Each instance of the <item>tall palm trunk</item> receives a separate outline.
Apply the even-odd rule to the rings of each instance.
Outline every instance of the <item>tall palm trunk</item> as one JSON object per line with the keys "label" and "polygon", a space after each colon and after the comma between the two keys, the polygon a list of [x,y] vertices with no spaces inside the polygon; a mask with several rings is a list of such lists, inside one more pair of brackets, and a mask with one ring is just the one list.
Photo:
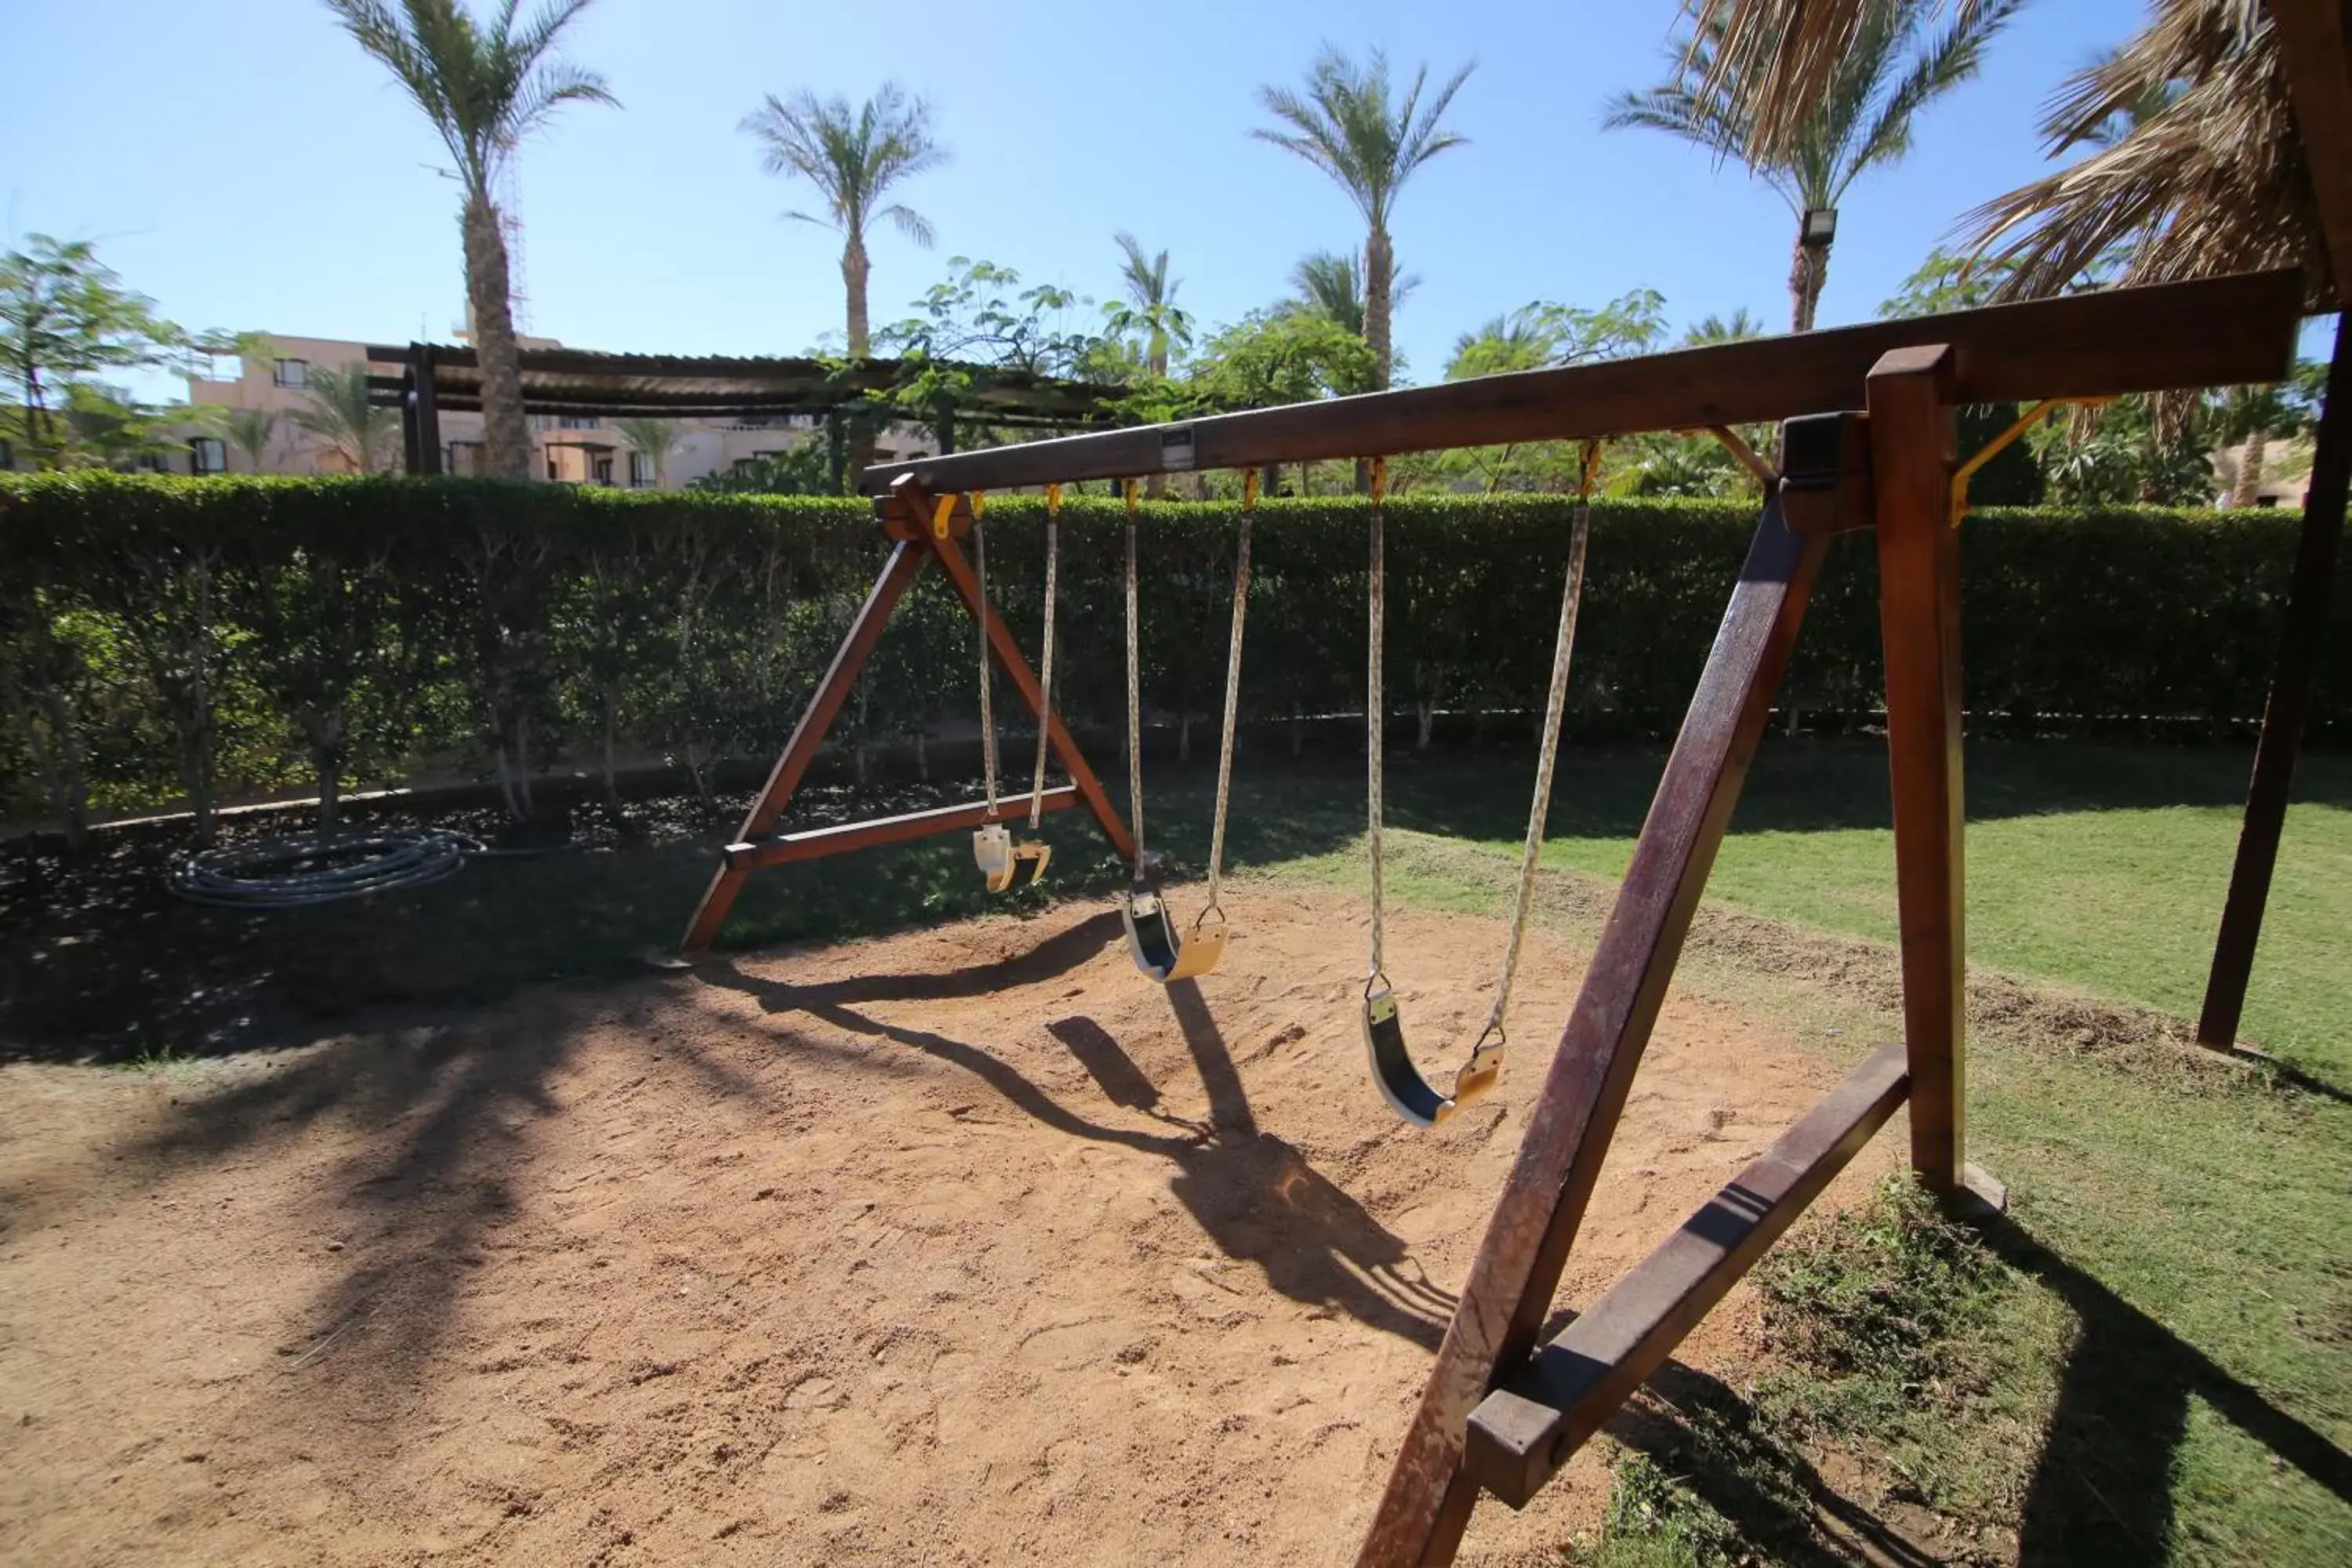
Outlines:
{"label": "tall palm trunk", "polygon": [[871,346],[867,294],[871,263],[861,237],[853,232],[845,246],[841,264],[846,296],[848,355],[858,360],[869,356]]}
{"label": "tall palm trunk", "polygon": [[2251,432],[2242,450],[2230,502],[2232,507],[2251,507],[2258,502],[2266,458],[2267,434],[2258,426]]}
{"label": "tall palm trunk", "polygon": [[1391,321],[1393,256],[1391,241],[1384,227],[1375,225],[1367,236],[1366,255],[1364,338],[1374,360],[1372,390],[1386,390],[1390,385],[1392,369]]}
{"label": "tall palm trunk", "polygon": [[1801,217],[1799,237],[1793,247],[1789,286],[1792,308],[1792,330],[1799,332],[1813,330],[1820,296],[1825,284],[1829,247],[1811,247],[1803,243]]}
{"label": "tall palm trunk", "polygon": [[462,223],[473,336],[481,373],[486,467],[492,477],[520,479],[530,478],[530,440],[525,418],[511,305],[509,253],[503,238],[501,214],[485,192],[475,191],[467,202]]}

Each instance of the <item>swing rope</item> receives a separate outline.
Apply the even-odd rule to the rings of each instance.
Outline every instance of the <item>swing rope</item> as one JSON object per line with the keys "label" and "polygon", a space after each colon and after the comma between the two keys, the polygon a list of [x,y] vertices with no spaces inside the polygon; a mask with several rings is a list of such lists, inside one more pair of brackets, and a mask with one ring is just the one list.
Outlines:
{"label": "swing rope", "polygon": [[1600,466],[1601,447],[1599,441],[1584,442],[1578,508],[1574,516],[1569,563],[1545,714],[1536,784],[1523,849],[1517,899],[1493,1006],[1473,1047],[1474,1057],[1491,1036],[1498,1047],[1506,1042],[1505,1017],[1529,919],[1550,799],[1581,593],[1583,589],[1590,528],[1591,498]]}
{"label": "swing rope", "polygon": [[1384,614],[1384,504],[1387,479],[1386,458],[1378,456],[1371,460],[1369,560],[1368,752],[1368,835],[1370,885],[1370,954],[1366,984],[1367,995],[1375,984],[1384,982],[1383,847],[1382,843],[1384,710],[1382,685],[1382,649]]}
{"label": "swing rope", "polygon": [[1206,905],[1195,922],[1196,929],[1213,913],[1224,920],[1221,903],[1223,869],[1232,768],[1237,736],[1237,709],[1245,615],[1249,584],[1252,529],[1259,489],[1259,471],[1254,468],[1243,470],[1243,510],[1239,526],[1232,619],[1228,653],[1228,674],[1224,698],[1217,787],[1214,807]]}
{"label": "swing rope", "polygon": [[977,489],[968,492],[973,518],[972,536],[978,603],[978,658],[982,739],[988,817],[992,823],[999,814],[999,771],[995,728],[992,714],[992,680],[990,656],[985,531],[982,525],[985,505],[984,492]]}
{"label": "swing rope", "polygon": [[1139,596],[1137,566],[1139,481],[1131,479],[1123,481],[1127,522],[1124,579],[1127,679],[1127,740],[1131,829],[1135,847],[1130,881],[1139,886],[1144,880],[1145,850],[1140,743]]}
{"label": "swing rope", "polygon": [[1052,717],[1058,542],[1058,517],[1061,502],[1061,486],[1057,483],[1045,486],[1047,518],[1045,534],[1045,600],[1042,638],[1038,729],[1028,827],[1032,833],[1038,831],[1047,765]]}

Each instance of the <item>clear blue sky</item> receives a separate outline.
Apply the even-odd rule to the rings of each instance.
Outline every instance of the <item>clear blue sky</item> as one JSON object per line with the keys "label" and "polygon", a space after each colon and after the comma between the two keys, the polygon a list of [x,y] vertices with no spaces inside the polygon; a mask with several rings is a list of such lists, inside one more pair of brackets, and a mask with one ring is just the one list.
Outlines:
{"label": "clear blue sky", "polygon": [[[1228,0],[797,5],[768,0],[598,0],[571,37],[570,57],[605,74],[623,108],[569,108],[520,157],[528,326],[579,347],[637,352],[795,353],[841,326],[842,300],[834,236],[777,216],[808,196],[763,174],[738,122],[769,90],[865,93],[887,76],[931,99],[953,162],[905,191],[940,234],[931,254],[889,233],[875,241],[874,316],[894,321],[955,253],[982,257],[1100,299],[1115,289],[1114,230],[1172,250],[1181,304],[1211,325],[1281,297],[1298,256],[1361,243],[1358,218],[1340,193],[1302,162],[1249,138],[1260,82],[1297,80],[1323,39],[1445,69],[1479,61],[1450,119],[1473,142],[1433,162],[1405,191],[1393,223],[1402,264],[1426,280],[1398,317],[1398,341],[1417,379],[1434,379],[1457,332],[1534,298],[1592,306],[1634,286],[1662,289],[1674,323],[1744,306],[1782,325],[1791,220],[1776,195],[1664,136],[1599,130],[1604,98],[1657,77],[1675,0],[1290,4]],[[11,228],[97,238],[109,263],[183,324],[379,341],[447,337],[464,309],[454,185],[433,170],[446,159],[418,112],[312,0],[228,0],[191,12],[183,0],[25,0],[6,25],[17,63],[0,107],[0,144],[16,150],[0,184]],[[1821,323],[1867,318],[1966,208],[2045,170],[2033,131],[2042,102],[2064,74],[2137,25],[2137,0],[2040,0],[1993,47],[1984,73],[1922,117],[1906,163],[1864,178],[1845,202]]]}

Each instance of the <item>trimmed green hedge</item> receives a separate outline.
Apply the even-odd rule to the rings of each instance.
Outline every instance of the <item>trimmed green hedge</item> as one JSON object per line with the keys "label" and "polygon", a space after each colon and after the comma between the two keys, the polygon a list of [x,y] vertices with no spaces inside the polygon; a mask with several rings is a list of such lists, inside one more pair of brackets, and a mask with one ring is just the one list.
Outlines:
{"label": "trimmed green hedge", "polygon": [[[478,480],[209,479],[76,474],[0,478],[0,796],[14,815],[71,807],[77,789],[105,805],[327,776],[391,778],[433,764],[499,770],[519,811],[533,772],[551,761],[655,752],[688,765],[705,786],[719,758],[773,752],[877,569],[883,548],[863,501],[640,492]],[[2276,647],[2296,520],[2275,512],[1985,510],[1969,521],[1964,557],[1971,721],[2239,724],[2258,718]],[[1531,709],[1544,687],[1572,510],[1563,498],[1402,498],[1390,505],[1389,684],[1397,718]],[[1571,693],[1573,733],[1670,733],[1710,643],[1753,521],[1746,507],[1713,502],[1599,503]],[[1261,721],[1360,709],[1364,503],[1339,499],[1267,501],[1257,531],[1244,710]],[[1144,655],[1147,703],[1162,717],[1213,727],[1220,698],[1235,511],[1225,504],[1160,503],[1146,507]],[[914,739],[976,715],[971,626],[932,574],[902,606],[846,721],[854,740]],[[1073,723],[1116,731],[1121,712],[1119,508],[1099,496],[1066,508],[1059,698]],[[1865,535],[1835,545],[1784,694],[1809,714],[1867,717],[1879,701],[1879,652],[1873,556]],[[990,509],[992,588],[1034,654],[1041,584],[1043,504],[1005,496]],[[2352,694],[2337,680],[2321,692],[2321,722],[2340,724]],[[2343,668],[2347,615],[2339,583],[2329,668]]]}

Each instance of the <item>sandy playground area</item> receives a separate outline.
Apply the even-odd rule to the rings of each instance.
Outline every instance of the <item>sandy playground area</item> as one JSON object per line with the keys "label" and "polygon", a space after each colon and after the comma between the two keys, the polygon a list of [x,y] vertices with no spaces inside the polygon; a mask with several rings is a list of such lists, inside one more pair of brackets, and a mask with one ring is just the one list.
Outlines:
{"label": "sandy playground area", "polygon": [[[1585,956],[1534,932],[1514,1009],[1516,1057],[1498,1098],[1435,1135],[1396,1124],[1366,1079],[1354,1015],[1365,916],[1351,899],[1244,880],[1233,892],[1237,934],[1220,973],[1163,992],[1134,973],[1114,914],[1083,903],[844,946],[715,959],[696,974],[539,990],[470,1015],[373,1020],[369,1030],[287,1054],[142,1073],[28,1067],[0,1069],[0,1560],[14,1563],[1339,1563],[1350,1557],[1507,1165]],[[1725,1007],[1678,996],[1660,1024],[1562,1298],[1580,1302],[1649,1248],[1834,1081],[1837,1064]],[[1447,1060],[1483,1015],[1501,922],[1405,911],[1391,921],[1391,970],[1423,1052]],[[1607,1469],[1591,1452],[1526,1514],[1482,1507],[1464,1562],[1545,1563],[1604,1506]],[[1744,1286],[1681,1352],[1681,1362],[1736,1381],[1752,1353],[1754,1310]],[[1885,1166],[1884,1137],[1832,1192],[1839,1202]]]}

